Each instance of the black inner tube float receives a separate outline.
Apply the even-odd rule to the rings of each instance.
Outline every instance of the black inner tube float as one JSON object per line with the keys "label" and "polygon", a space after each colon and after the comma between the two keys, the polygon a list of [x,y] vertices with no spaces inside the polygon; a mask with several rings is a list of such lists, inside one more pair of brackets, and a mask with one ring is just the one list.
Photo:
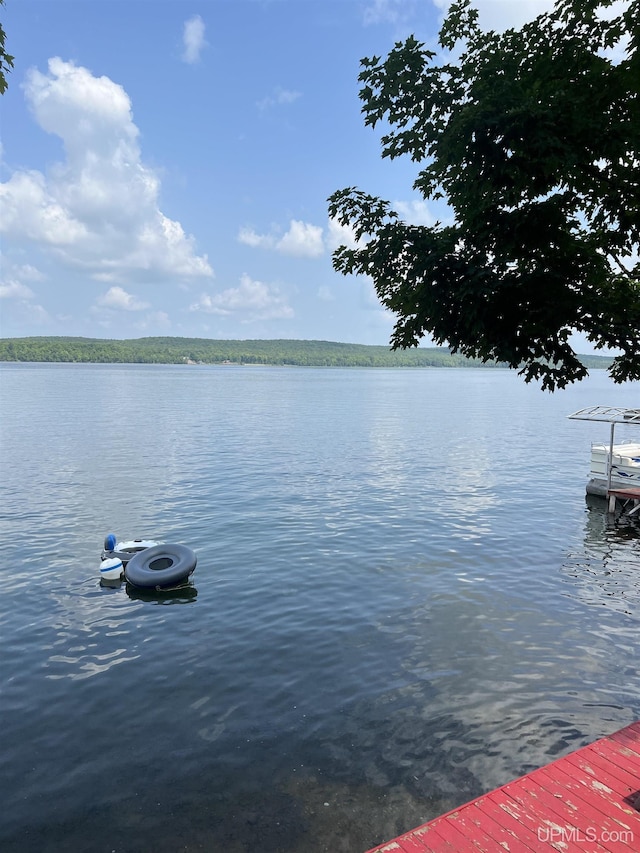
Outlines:
{"label": "black inner tube float", "polygon": [[128,582],[137,587],[149,589],[156,589],[175,586],[180,583],[186,581],[196,568],[197,559],[195,553],[188,547],[178,544],[163,544],[147,548],[131,556],[125,568],[125,577]]}

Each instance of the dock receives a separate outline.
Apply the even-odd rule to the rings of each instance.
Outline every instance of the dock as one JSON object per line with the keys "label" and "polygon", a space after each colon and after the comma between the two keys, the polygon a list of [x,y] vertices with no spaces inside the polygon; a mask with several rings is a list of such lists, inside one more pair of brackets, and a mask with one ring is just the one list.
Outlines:
{"label": "dock", "polygon": [[630,515],[640,512],[640,443],[625,443],[615,446],[615,428],[617,424],[640,425],[640,409],[596,405],[581,409],[568,416],[571,419],[595,422],[604,422],[610,424],[610,436],[608,452],[605,444],[592,444],[590,480],[587,486],[587,493],[604,496],[608,499],[608,512],[614,514],[618,500],[622,502],[622,510]]}
{"label": "dock", "polygon": [[628,515],[632,515],[640,511],[640,488],[610,488],[607,492],[609,503],[608,509],[610,513],[615,512],[616,504],[618,500],[622,503],[622,508]]}
{"label": "dock", "polygon": [[505,785],[388,842],[372,848],[369,853],[511,853],[639,853],[640,843],[640,721],[616,732]]}

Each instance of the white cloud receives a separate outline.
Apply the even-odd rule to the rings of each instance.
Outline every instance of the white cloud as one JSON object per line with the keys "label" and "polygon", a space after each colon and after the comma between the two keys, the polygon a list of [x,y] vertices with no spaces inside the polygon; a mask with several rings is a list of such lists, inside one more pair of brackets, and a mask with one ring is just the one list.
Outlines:
{"label": "white cloud", "polygon": [[414,200],[408,202],[398,201],[394,201],[392,204],[393,209],[397,212],[404,221],[411,225],[424,226],[434,226],[437,220],[424,200]]}
{"label": "white cloud", "polygon": [[324,253],[323,230],[320,226],[316,226],[296,220],[291,220],[289,229],[276,245],[277,250],[285,254],[303,257],[318,257]]}
{"label": "white cloud", "polygon": [[313,225],[299,220],[291,220],[288,231],[281,237],[276,233],[260,235],[252,229],[246,227],[241,229],[238,235],[238,241],[254,248],[261,248],[274,250],[286,255],[314,258],[321,256],[325,250],[322,227]]}
{"label": "white cloud", "polygon": [[[518,28],[541,13],[553,9],[554,0],[472,0],[472,5],[479,10],[479,25],[484,29],[490,29],[500,32],[510,28]],[[422,12],[420,3],[416,3],[411,0],[368,0],[363,9],[363,21],[365,25],[373,25],[382,24],[405,27]],[[432,0],[434,6],[442,11],[443,18],[454,0]]]}
{"label": "white cloud", "polygon": [[2,260],[3,274],[0,280],[0,299],[4,299],[28,301],[35,299],[35,295],[32,290],[25,282],[37,283],[44,280],[45,276],[40,270],[29,264],[13,264],[9,262],[3,257]]}
{"label": "white cloud", "polygon": [[[250,227],[242,227],[238,234],[238,241],[253,248],[261,248],[292,256],[312,258],[318,258],[327,252],[331,253],[342,244],[354,249],[360,245],[355,236],[354,230],[350,225],[343,226],[335,218],[329,218],[326,229],[300,220],[290,220],[289,229],[281,236],[282,230],[275,226],[267,234],[260,234]],[[416,217],[421,213],[420,202],[414,202]]]}
{"label": "white cloud", "polygon": [[328,250],[332,252],[340,246],[344,245],[350,248],[358,248],[358,244],[353,227],[349,225],[342,225],[334,218],[330,218],[328,224],[328,230],[326,240]]}
{"label": "white cloud", "polygon": [[225,316],[240,315],[243,322],[250,322],[255,320],[276,319],[291,319],[295,314],[277,287],[250,278],[247,274],[242,274],[239,287],[228,289],[213,295],[204,293],[197,302],[190,306],[190,310]]}
{"label": "white cloud", "polygon": [[55,254],[64,264],[81,269],[96,280],[119,282],[140,280],[173,282],[177,280],[214,276],[207,257],[196,255],[193,237],[186,235],[180,223],[165,216],[158,207],[160,185],[157,175],[142,162],[137,140],[139,132],[133,121],[129,97],[123,88],[106,77],[95,77],[85,68],[55,58],[50,60],[48,74],[31,69],[24,85],[25,96],[40,127],[64,140],[66,160],[54,165],[46,176],[38,171],[16,170],[7,182],[0,184],[0,231],[19,240],[37,244]]}
{"label": "white cloud", "polygon": [[[312,258],[317,258],[327,253],[331,253],[339,247],[344,245],[352,249],[364,246],[366,240],[357,241],[353,226],[340,224],[336,218],[329,218],[326,229],[300,220],[290,220],[289,229],[281,236],[282,230],[274,226],[269,233],[261,234],[249,227],[242,227],[238,234],[238,241],[251,247],[269,250],[292,256]],[[415,225],[434,225],[437,220],[423,200],[413,200],[409,202],[396,201],[392,205],[405,221]]]}
{"label": "white cloud", "polygon": [[165,312],[160,311],[156,312],[153,312],[139,319],[133,326],[142,332],[165,330],[171,327],[171,321],[169,315]]}
{"label": "white cloud", "polygon": [[328,286],[324,285],[319,288],[317,292],[317,296],[321,301],[330,302],[335,301],[336,298],[332,290]]}
{"label": "white cloud", "polygon": [[[480,27],[485,30],[493,30],[497,32],[502,32],[510,28],[520,28],[524,23],[553,8],[555,0],[474,0],[472,5],[478,10]],[[452,0],[433,0],[434,4],[445,13],[451,4]]]}
{"label": "white cloud", "polygon": [[407,0],[371,0],[365,7],[363,11],[363,18],[365,25],[372,25],[384,23],[391,24],[397,24],[408,14],[407,4]]}
{"label": "white cloud", "polygon": [[301,97],[300,91],[284,89],[280,87],[277,87],[270,95],[266,96],[257,103],[258,108],[262,110],[281,105],[287,105],[292,103]]}
{"label": "white cloud", "polygon": [[7,183],[0,184],[0,232],[25,237],[31,241],[61,247],[79,242],[87,237],[86,228],[49,193],[44,175],[36,171],[23,171],[14,173]]}
{"label": "white cloud", "polygon": [[185,63],[194,64],[199,61],[201,52],[207,44],[205,37],[205,25],[202,19],[199,15],[194,15],[184,23],[183,32],[183,45],[184,49],[182,58]]}
{"label": "white cloud", "polygon": [[51,322],[51,318],[49,314],[42,305],[29,302],[24,304],[25,305],[31,322],[41,326]]}
{"label": "white cloud", "polygon": [[117,310],[136,311],[140,311],[149,307],[149,303],[139,300],[119,286],[115,286],[110,288],[107,292],[98,298],[97,305]]}
{"label": "white cloud", "polygon": [[0,281],[0,299],[16,299],[29,300],[34,298],[34,294],[29,287],[14,279],[9,279],[7,280]]}
{"label": "white cloud", "polygon": [[253,248],[260,248],[273,249],[276,245],[277,239],[272,235],[261,235],[257,233],[251,228],[245,227],[240,229],[238,236],[238,241]]}
{"label": "white cloud", "polygon": [[[510,28],[518,29],[541,14],[551,11],[555,5],[555,0],[473,0],[472,5],[478,10],[480,27],[484,30],[491,30],[501,33]],[[610,6],[600,6],[597,10],[597,16],[605,20],[621,15],[629,6],[629,0],[613,0]],[[629,43],[627,36],[609,48],[600,52],[615,63],[622,61]],[[453,0],[432,0],[435,6],[442,10],[444,17]]]}
{"label": "white cloud", "polygon": [[28,264],[20,265],[6,265],[3,257],[3,265],[7,269],[0,283],[0,300],[7,300],[7,308],[2,311],[20,318],[27,323],[42,326],[51,321],[49,315],[44,307],[36,302],[36,295],[30,287],[24,283],[23,279],[35,282],[42,280],[44,276],[34,267]]}
{"label": "white cloud", "polygon": [[41,271],[29,264],[23,264],[14,266],[14,274],[21,279],[34,282],[42,281],[45,279],[45,275]]}

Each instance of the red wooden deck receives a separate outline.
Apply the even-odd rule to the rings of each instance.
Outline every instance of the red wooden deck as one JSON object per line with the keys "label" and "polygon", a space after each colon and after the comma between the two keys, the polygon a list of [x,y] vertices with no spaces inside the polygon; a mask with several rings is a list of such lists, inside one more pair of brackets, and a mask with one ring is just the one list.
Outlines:
{"label": "red wooden deck", "polygon": [[373,849],[367,853],[443,853],[553,853],[640,853],[640,721],[617,732],[531,773]]}

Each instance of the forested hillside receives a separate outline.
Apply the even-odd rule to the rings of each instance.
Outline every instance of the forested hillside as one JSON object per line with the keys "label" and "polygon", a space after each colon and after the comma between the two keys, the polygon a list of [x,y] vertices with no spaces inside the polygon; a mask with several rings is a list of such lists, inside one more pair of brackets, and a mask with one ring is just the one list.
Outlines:
{"label": "forested hillside", "polygon": [[[485,364],[478,360],[470,360],[458,355],[452,355],[446,348],[416,348],[393,352],[387,347],[320,341],[278,340],[216,340],[195,338],[155,337],[126,340],[113,340],[67,337],[27,337],[0,339],[0,361],[104,363],[220,364],[224,363],[245,364],[354,367],[471,367],[504,366],[493,363]],[[590,368],[607,368],[612,359],[597,356],[584,357],[584,364]]]}

